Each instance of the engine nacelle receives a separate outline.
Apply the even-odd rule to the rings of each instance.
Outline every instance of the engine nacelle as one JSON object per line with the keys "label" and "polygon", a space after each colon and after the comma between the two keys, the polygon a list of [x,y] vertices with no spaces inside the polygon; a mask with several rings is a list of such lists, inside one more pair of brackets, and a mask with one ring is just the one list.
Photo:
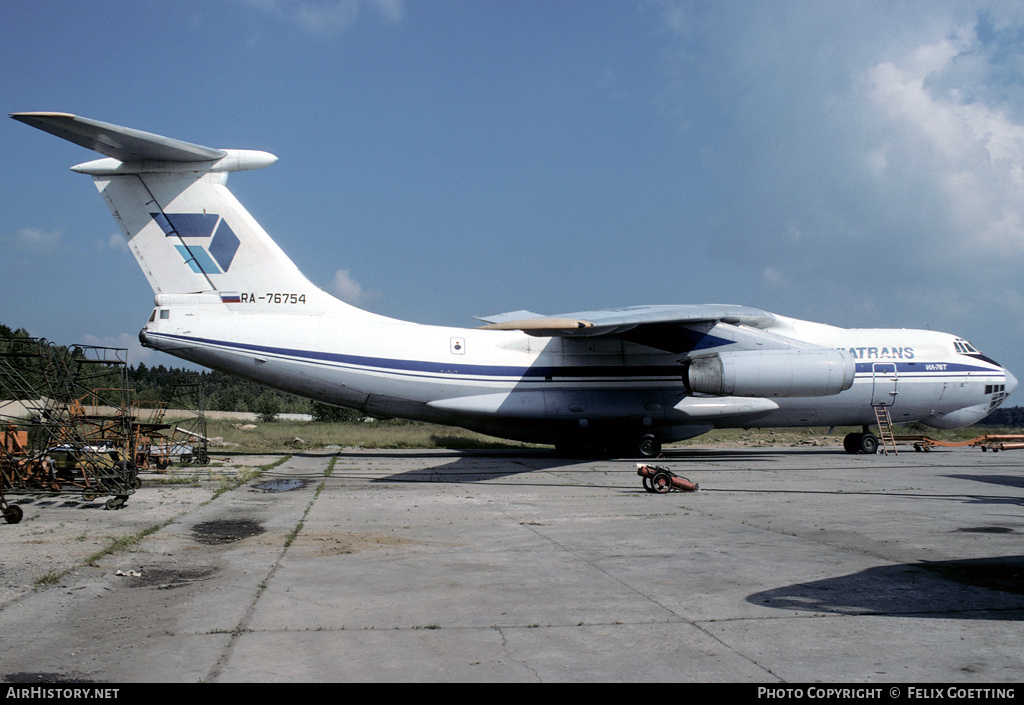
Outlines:
{"label": "engine nacelle", "polygon": [[811,350],[777,350],[725,352],[692,360],[687,375],[689,388],[694,392],[723,396],[768,397],[816,397],[834,395],[850,388],[854,381],[856,362],[847,351],[833,349],[815,349]]}

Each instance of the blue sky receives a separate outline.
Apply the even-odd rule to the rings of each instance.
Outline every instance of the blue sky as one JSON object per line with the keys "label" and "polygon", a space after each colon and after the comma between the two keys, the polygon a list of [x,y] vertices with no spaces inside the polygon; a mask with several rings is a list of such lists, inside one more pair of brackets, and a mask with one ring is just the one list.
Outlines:
{"label": "blue sky", "polygon": [[[0,101],[5,112],[60,110],[215,147],[262,149],[280,157],[269,169],[231,175],[230,188],[314,282],[371,311],[426,323],[475,326],[474,316],[520,309],[549,313],[648,303],[736,303],[847,327],[926,327],[961,334],[1020,376],[1024,374],[1024,4],[1017,2],[898,2],[602,0],[117,0],[0,2]],[[179,364],[175,359],[138,348],[135,337],[151,310],[152,294],[90,179],[67,169],[96,155],[9,119],[1,121],[0,243],[6,265],[0,278],[0,321],[53,340],[130,347],[132,362]]]}

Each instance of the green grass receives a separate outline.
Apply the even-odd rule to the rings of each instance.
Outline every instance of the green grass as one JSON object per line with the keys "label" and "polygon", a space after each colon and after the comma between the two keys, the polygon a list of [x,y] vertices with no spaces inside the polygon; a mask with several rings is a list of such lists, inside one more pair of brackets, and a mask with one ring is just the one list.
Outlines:
{"label": "green grass", "polygon": [[[211,445],[211,455],[227,451],[250,453],[314,450],[330,447],[379,449],[485,449],[508,450],[551,447],[526,444],[492,437],[459,428],[414,422],[396,421],[326,423],[295,421],[281,421],[253,424],[255,428],[243,429],[241,423],[218,420],[208,422],[208,436],[225,442]],[[675,448],[698,444],[734,444],[795,445],[817,443],[821,445],[840,444],[846,433],[860,431],[860,427],[837,427],[830,433],[826,426],[809,428],[717,429],[698,437],[669,445]],[[980,435],[1014,433],[1020,430],[980,427],[971,427],[954,431],[945,431],[915,424],[894,427],[897,435],[925,435],[938,440],[966,440]]]}
{"label": "green grass", "polygon": [[291,451],[306,449],[320,449],[331,446],[384,449],[433,448],[456,449],[515,449],[533,446],[495,438],[461,429],[430,424],[394,421],[326,423],[296,421],[254,422],[255,428],[245,429],[241,423],[218,420],[207,422],[207,437],[222,439],[224,444],[211,444],[210,454],[214,455],[219,451],[233,451],[249,453]]}
{"label": "green grass", "polygon": [[165,523],[152,525],[133,534],[128,534],[116,537],[107,537],[110,542],[108,546],[88,557],[85,562],[90,563],[114,552],[135,545],[144,538],[164,527],[168,522],[163,522]]}
{"label": "green grass", "polygon": [[[91,563],[115,552],[133,546],[146,537],[167,525],[171,520],[160,524],[152,525],[135,533],[108,537],[109,545],[85,559],[83,565]],[[51,571],[41,576],[34,581],[37,588],[58,584],[62,578],[73,570],[77,565],[61,571]]]}

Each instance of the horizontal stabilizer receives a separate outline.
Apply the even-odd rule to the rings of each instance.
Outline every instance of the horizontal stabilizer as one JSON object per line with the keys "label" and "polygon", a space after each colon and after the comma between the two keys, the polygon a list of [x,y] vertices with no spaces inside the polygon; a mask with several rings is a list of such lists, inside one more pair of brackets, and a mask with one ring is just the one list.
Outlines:
{"label": "horizontal stabilizer", "polygon": [[12,118],[122,162],[130,162],[147,160],[181,162],[218,160],[227,155],[226,151],[202,146],[130,128],[59,112],[25,112],[11,114]]}

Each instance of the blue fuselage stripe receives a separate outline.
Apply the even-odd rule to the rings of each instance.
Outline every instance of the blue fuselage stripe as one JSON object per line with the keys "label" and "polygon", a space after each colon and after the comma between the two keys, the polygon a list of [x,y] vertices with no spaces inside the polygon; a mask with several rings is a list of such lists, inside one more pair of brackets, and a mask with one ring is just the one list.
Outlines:
{"label": "blue fuselage stripe", "polygon": [[681,365],[621,366],[608,365],[578,366],[538,366],[530,367],[481,365],[397,359],[291,349],[164,334],[147,334],[152,337],[238,350],[254,354],[261,354],[295,361],[316,364],[330,363],[370,370],[382,370],[403,373],[409,372],[466,377],[492,377],[522,379],[555,377],[562,378],[669,378],[680,382],[685,368]]}
{"label": "blue fuselage stripe", "polygon": [[[405,374],[441,375],[456,378],[476,377],[539,380],[554,378],[642,379],[681,382],[686,368],[682,365],[610,365],[534,366],[529,367],[462,364],[455,361],[441,362],[387,358],[285,348],[167,334],[150,334],[152,337],[255,354],[318,365],[355,367],[370,371],[381,371]],[[981,366],[950,362],[934,363],[916,361],[895,363],[864,362],[856,364],[857,378],[869,377],[887,371],[881,368],[895,366],[897,377],[924,377],[963,376],[969,373],[999,374],[1000,370]]]}
{"label": "blue fuselage stripe", "polygon": [[856,363],[856,374],[861,375],[884,374],[888,373],[888,369],[895,367],[897,375],[945,373],[953,373],[959,375],[970,373],[997,373],[1002,370],[986,367],[955,362],[906,362],[898,363],[873,361],[873,362]]}

